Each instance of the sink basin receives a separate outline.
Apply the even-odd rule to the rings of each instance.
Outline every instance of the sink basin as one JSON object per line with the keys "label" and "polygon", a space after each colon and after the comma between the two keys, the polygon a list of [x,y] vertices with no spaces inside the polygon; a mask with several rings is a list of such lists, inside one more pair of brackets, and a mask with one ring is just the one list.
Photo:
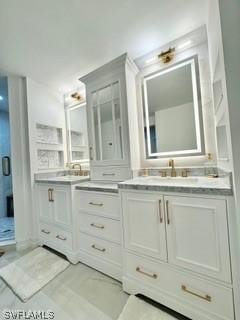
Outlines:
{"label": "sink basin", "polygon": [[78,181],[85,180],[89,178],[88,176],[77,176],[71,175],[67,175],[65,176],[61,176],[52,178],[52,180],[57,181]]}
{"label": "sink basin", "polygon": [[187,184],[194,184],[198,183],[199,179],[196,177],[164,177],[154,176],[150,176],[145,178],[144,178],[147,183],[152,184],[182,184],[180,185]]}

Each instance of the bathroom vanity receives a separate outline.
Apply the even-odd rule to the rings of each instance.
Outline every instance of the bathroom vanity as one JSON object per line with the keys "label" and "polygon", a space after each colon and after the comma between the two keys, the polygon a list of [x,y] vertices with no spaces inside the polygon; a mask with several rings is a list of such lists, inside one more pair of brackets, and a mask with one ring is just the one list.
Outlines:
{"label": "bathroom vanity", "polygon": [[[86,86],[86,105],[81,105],[81,113],[86,107],[87,128],[73,127],[68,132],[70,142],[69,161],[73,162],[78,154],[78,165],[87,158],[86,141],[89,143],[90,181],[84,181],[85,177],[55,177],[36,180],[36,186],[39,232],[39,244],[44,244],[66,255],[72,263],[82,262],[122,282],[124,290],[131,294],[142,294],[194,320],[236,320],[234,300],[237,290],[234,239],[234,201],[230,172],[217,169],[215,161],[216,149],[214,128],[210,123],[214,123],[206,40],[199,29],[192,39],[198,41],[186,52],[178,52],[174,61],[167,65],[159,62],[147,65],[139,58],[137,62],[138,66],[125,54],[81,78]],[[200,167],[194,165],[198,160]]]}

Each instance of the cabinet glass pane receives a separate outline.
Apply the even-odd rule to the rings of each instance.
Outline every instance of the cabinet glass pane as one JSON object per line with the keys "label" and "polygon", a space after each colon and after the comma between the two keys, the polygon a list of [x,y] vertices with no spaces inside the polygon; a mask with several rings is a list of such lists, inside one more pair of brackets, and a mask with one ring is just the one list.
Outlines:
{"label": "cabinet glass pane", "polygon": [[115,151],[114,132],[114,128],[112,112],[112,104],[110,101],[109,103],[102,104],[100,108],[101,118],[101,126],[102,146],[102,159],[105,160],[114,159]]}
{"label": "cabinet glass pane", "polygon": [[100,147],[99,130],[98,113],[98,108],[94,108],[93,112],[94,116],[94,124],[95,140],[95,154],[96,160],[100,160],[101,159],[100,154]]}
{"label": "cabinet glass pane", "polygon": [[92,105],[95,106],[97,105],[97,94],[95,91],[92,95]]}
{"label": "cabinet glass pane", "polygon": [[112,86],[113,93],[113,97],[114,99],[119,98],[119,83],[117,82],[118,83],[114,83]]}
{"label": "cabinet glass pane", "polygon": [[107,86],[109,87],[106,87],[98,91],[98,104],[102,104],[111,100],[112,98],[111,86]]}
{"label": "cabinet glass pane", "polygon": [[123,157],[122,139],[122,128],[120,111],[120,107],[119,100],[117,99],[115,100],[114,101],[115,124],[116,136],[116,148],[115,159],[122,159]]}

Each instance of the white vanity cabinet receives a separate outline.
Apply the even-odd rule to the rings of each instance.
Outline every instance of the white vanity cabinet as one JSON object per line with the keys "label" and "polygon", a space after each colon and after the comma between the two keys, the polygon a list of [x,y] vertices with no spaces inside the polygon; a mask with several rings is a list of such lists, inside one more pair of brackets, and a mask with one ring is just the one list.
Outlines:
{"label": "white vanity cabinet", "polygon": [[73,224],[72,207],[72,191],[71,186],[66,186],[54,184],[37,184],[36,186],[38,215],[39,237],[40,245],[45,245],[54,249],[66,255],[71,262],[77,263],[77,261],[74,252]]}
{"label": "white vanity cabinet", "polygon": [[126,291],[133,294],[143,294],[195,320],[234,320],[233,297],[228,232],[228,221],[226,199],[209,197],[162,194],[158,192],[131,190],[121,190],[122,213],[124,238],[123,251],[123,286]]}
{"label": "white vanity cabinet", "polygon": [[[86,86],[87,115],[88,125],[89,151],[91,170],[91,180],[104,180],[119,181],[131,178],[131,169],[138,167],[139,155],[138,137],[135,135],[138,131],[136,93],[136,86],[135,79],[138,69],[132,60],[125,54],[85,76],[80,79]],[[134,118],[130,114],[135,114]]]}

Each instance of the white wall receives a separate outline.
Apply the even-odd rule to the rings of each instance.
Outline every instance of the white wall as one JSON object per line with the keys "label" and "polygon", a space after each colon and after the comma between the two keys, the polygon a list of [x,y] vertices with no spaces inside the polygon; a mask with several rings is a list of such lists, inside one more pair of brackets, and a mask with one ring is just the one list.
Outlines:
{"label": "white wall", "polygon": [[[66,134],[65,112],[63,102],[63,98],[54,93],[49,91],[47,87],[38,83],[31,79],[27,78],[27,96],[28,112],[29,134],[30,153],[31,163],[31,172],[32,180],[34,175],[38,170],[37,160],[36,129],[36,123],[61,128],[63,129],[63,143],[66,148]],[[66,149],[65,150],[64,163],[66,163]]]}
{"label": "white wall", "polygon": [[190,103],[179,106],[172,107],[158,111],[155,114],[156,135],[157,145],[157,152],[164,152],[195,149],[197,145],[196,140],[195,128],[193,103]]}

